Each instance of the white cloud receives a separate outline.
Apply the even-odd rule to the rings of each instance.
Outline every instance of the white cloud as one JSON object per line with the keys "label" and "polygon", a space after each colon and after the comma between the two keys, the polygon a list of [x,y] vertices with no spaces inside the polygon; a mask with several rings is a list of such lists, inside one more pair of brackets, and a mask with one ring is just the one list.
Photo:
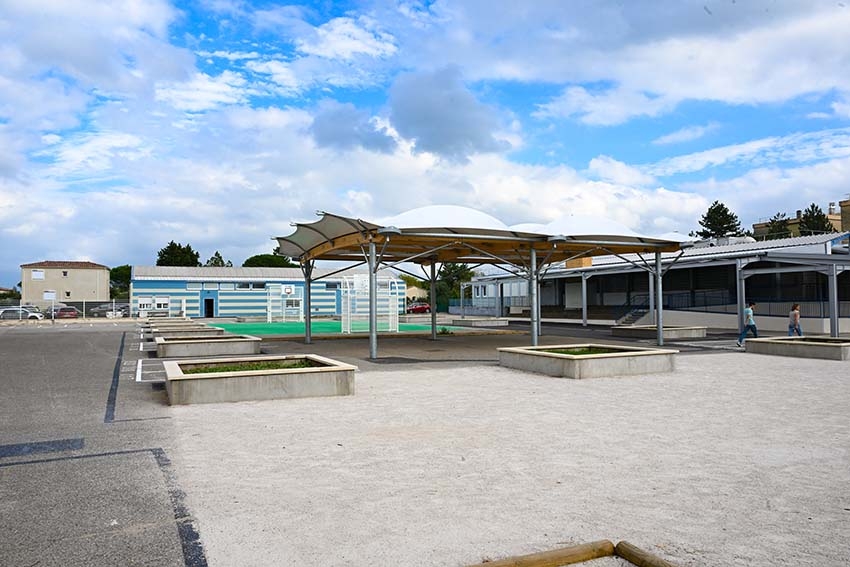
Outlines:
{"label": "white cloud", "polygon": [[335,18],[315,29],[315,37],[299,38],[296,42],[297,49],[302,53],[329,59],[336,59],[349,60],[360,55],[376,58],[380,58],[390,56],[396,52],[395,38],[391,35],[378,29],[377,22],[369,18],[362,16],[356,19],[345,17]]}
{"label": "white cloud", "polygon": [[566,88],[563,93],[549,102],[538,105],[538,109],[533,116],[540,118],[575,118],[586,124],[606,126],[620,124],[632,118],[642,116],[653,117],[668,111],[675,105],[662,97],[649,95],[641,92],[631,91],[620,88],[594,93],[579,85]]}
{"label": "white cloud", "polygon": [[179,110],[191,112],[201,112],[217,108],[221,106],[245,103],[252,91],[244,77],[231,71],[224,71],[219,76],[213,77],[197,71],[190,80],[183,82],[162,82],[157,85],[156,94],[156,99],[167,103]]}
{"label": "white cloud", "polygon": [[619,185],[630,186],[645,186],[650,185],[656,182],[655,178],[642,172],[637,168],[631,166],[607,156],[602,155],[592,159],[589,163],[588,172],[591,176],[604,181],[608,181]]}
{"label": "white cloud", "polygon": [[668,134],[659,137],[651,142],[655,145],[664,145],[684,142],[696,140],[701,138],[707,134],[718,129],[720,125],[713,122],[703,126],[689,126]]}
{"label": "white cloud", "polygon": [[289,62],[278,60],[272,60],[268,61],[249,61],[246,67],[256,73],[270,75],[272,81],[277,85],[282,88],[284,93],[291,94],[295,94],[302,88],[302,84],[298,79],[294,70]]}
{"label": "white cloud", "polygon": [[693,173],[709,167],[744,163],[757,166],[768,164],[790,162],[803,163],[820,160],[826,160],[850,156],[850,128],[844,128],[805,133],[798,133],[785,136],[764,138],[743,143],[719,147],[704,151],[668,158],[653,164],[641,167],[646,173],[661,177],[684,173]]}

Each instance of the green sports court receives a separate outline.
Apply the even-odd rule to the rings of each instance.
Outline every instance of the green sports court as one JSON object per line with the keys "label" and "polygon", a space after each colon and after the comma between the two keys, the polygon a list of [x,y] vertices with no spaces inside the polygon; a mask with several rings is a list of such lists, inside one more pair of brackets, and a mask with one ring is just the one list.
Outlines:
{"label": "green sports court", "polygon": [[[291,322],[271,322],[215,323],[213,326],[235,334],[259,336],[268,335],[292,335],[296,336],[305,334],[305,322],[293,321]],[[311,328],[314,335],[342,335],[342,323],[338,320],[312,320]],[[430,333],[431,325],[399,323],[399,333]],[[352,333],[369,333],[368,321],[352,321]],[[468,328],[440,325],[436,328],[439,333],[462,331],[468,331]],[[379,324],[377,331],[383,333],[388,333],[387,326]]]}

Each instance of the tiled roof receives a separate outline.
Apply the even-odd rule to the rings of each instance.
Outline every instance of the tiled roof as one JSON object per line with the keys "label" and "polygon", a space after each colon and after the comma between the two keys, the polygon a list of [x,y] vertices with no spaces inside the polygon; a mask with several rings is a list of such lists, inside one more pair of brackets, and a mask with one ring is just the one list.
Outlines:
{"label": "tiled roof", "polygon": [[83,269],[104,269],[109,270],[108,266],[86,261],[43,261],[26,264],[22,264],[20,268],[60,268]]}

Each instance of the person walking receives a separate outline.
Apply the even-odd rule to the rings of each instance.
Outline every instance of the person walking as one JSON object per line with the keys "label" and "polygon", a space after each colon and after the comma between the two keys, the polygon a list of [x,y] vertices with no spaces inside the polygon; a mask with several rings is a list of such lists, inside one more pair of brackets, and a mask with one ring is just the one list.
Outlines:
{"label": "person walking", "polygon": [[788,337],[793,336],[796,332],[797,336],[802,337],[802,332],[800,322],[800,304],[794,303],[789,314],[788,331]]}
{"label": "person walking", "polygon": [[758,338],[758,331],[754,319],[754,308],[757,304],[752,301],[748,303],[748,307],[744,309],[743,313],[745,324],[743,330],[742,330],[736,343],[738,347],[742,346],[748,332],[752,331],[754,338]]}

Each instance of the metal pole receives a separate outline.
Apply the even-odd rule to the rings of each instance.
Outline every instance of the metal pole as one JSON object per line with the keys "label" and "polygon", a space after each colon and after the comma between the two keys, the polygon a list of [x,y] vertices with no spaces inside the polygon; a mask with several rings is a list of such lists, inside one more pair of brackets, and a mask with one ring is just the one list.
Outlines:
{"label": "metal pole", "polygon": [[588,316],[587,293],[587,280],[588,278],[586,274],[582,273],[581,276],[581,285],[582,307],[582,325],[586,327],[588,324]]}
{"label": "metal pole", "polygon": [[376,255],[376,247],[374,241],[370,239],[369,246],[369,319],[370,359],[377,359],[377,278]]}
{"label": "metal pole", "polygon": [[[312,272],[314,265],[312,260],[302,265],[302,269],[305,279],[304,303],[306,308],[304,313],[305,319],[305,344],[312,344],[312,332],[311,325],[312,319],[311,288]],[[285,314],[286,305],[285,301],[281,296],[281,300],[283,303],[282,308]]]}
{"label": "metal pole", "polygon": [[835,264],[829,265],[828,280],[829,310],[830,326],[830,337],[839,337],[838,289],[837,280],[837,268]]}
{"label": "metal pole", "polygon": [[464,284],[462,281],[460,284],[460,307],[461,319],[465,319],[465,314],[463,301],[464,289]]}
{"label": "metal pole", "polygon": [[739,333],[743,331],[745,323],[743,313],[746,304],[745,289],[745,278],[743,277],[742,270],[743,265],[741,259],[736,259],[736,275],[737,297],[737,311],[739,326],[738,331]]}
{"label": "metal pole", "polygon": [[430,265],[430,296],[431,318],[431,336],[432,340],[437,340],[437,325],[436,321],[437,315],[436,292],[436,261],[433,261]]}
{"label": "metal pole", "polygon": [[656,323],[657,335],[657,344],[662,347],[664,343],[663,334],[663,295],[662,280],[663,276],[661,264],[661,252],[655,252],[655,265],[656,287],[658,295],[657,308],[657,319]]}
{"label": "metal pole", "polygon": [[532,346],[538,346],[538,313],[537,280],[537,263],[536,250],[531,247],[530,254],[529,288],[531,296],[531,306],[530,310],[531,324],[531,336]]}
{"label": "metal pole", "polygon": [[649,272],[648,275],[649,284],[648,282],[649,296],[649,310],[651,318],[651,322],[654,326],[656,324],[655,301],[655,276],[654,272]]}

